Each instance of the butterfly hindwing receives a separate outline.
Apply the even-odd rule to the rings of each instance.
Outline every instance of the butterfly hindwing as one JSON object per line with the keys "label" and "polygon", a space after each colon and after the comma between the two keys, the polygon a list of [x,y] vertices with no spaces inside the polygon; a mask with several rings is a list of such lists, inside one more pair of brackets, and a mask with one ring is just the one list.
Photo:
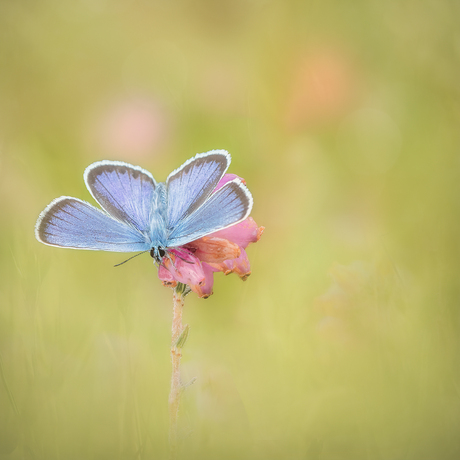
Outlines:
{"label": "butterfly hindwing", "polygon": [[100,161],[91,165],[85,170],[84,177],[86,185],[95,199],[103,209],[116,219],[127,224],[140,231],[145,231],[149,230],[153,198],[156,184],[152,175],[144,169],[126,163],[114,161]]}
{"label": "butterfly hindwing", "polygon": [[143,251],[149,249],[150,245],[146,243],[144,235],[130,226],[118,221],[86,202],[72,197],[61,197],[54,200],[39,216],[35,229],[35,233],[38,240],[48,245],[78,249],[101,250],[119,252],[126,252]]}
{"label": "butterfly hindwing", "polygon": [[239,179],[235,179],[227,183],[214,193],[197,209],[184,220],[180,222],[176,228],[171,232],[168,242],[168,246],[181,246],[202,237],[235,224],[247,218],[252,210],[253,201],[252,196],[246,186]]}
{"label": "butterfly hindwing", "polygon": [[179,168],[172,172],[168,177],[166,182],[168,197],[168,231],[173,232],[178,225],[200,207],[208,198],[214,190],[218,183],[225,173],[230,163],[230,156],[225,150],[214,150],[206,153],[199,154],[186,162]]}

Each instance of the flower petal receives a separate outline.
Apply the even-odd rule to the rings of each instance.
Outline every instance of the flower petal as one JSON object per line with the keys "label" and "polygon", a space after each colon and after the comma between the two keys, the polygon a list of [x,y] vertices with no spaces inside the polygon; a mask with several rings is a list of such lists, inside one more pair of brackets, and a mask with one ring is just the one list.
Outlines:
{"label": "flower petal", "polygon": [[164,286],[170,287],[173,288],[177,285],[177,281],[176,281],[171,273],[162,265],[160,265],[158,272],[158,276]]}
{"label": "flower petal", "polygon": [[213,294],[212,288],[214,280],[213,279],[213,273],[218,270],[216,269],[206,263],[202,264],[204,275],[205,273],[205,278],[204,282],[200,284],[190,285],[190,287],[199,297],[203,298],[207,298]]}
{"label": "flower petal", "polygon": [[219,189],[228,182],[234,180],[234,179],[238,179],[242,181],[244,185],[245,184],[246,184],[245,180],[237,175],[235,174],[225,174],[222,178],[218,183],[214,191],[216,191]]}
{"label": "flower petal", "polygon": [[223,271],[227,275],[231,273],[235,273],[244,281],[248,278],[251,273],[249,259],[245,251],[242,247],[240,256],[236,258],[231,260],[227,260],[221,263],[217,264],[208,264],[216,270]]}
{"label": "flower petal", "polygon": [[232,242],[245,249],[249,244],[253,242],[257,242],[260,238],[264,230],[264,227],[258,227],[256,223],[252,217],[248,217],[248,218],[241,222],[225,229],[215,232],[210,235],[209,236],[227,239]]}
{"label": "flower petal", "polygon": [[[205,275],[200,260],[189,251],[185,249],[174,249],[169,252],[170,259],[164,256],[162,264],[159,269],[159,276],[161,280],[167,283],[171,283],[171,278],[178,282],[189,285],[199,285],[205,282]],[[169,271],[169,275],[165,273]]]}
{"label": "flower petal", "polygon": [[223,262],[224,260],[237,258],[240,254],[240,249],[238,245],[226,239],[209,236],[205,236],[186,245],[186,247],[192,251],[195,256],[203,262],[218,263]]}

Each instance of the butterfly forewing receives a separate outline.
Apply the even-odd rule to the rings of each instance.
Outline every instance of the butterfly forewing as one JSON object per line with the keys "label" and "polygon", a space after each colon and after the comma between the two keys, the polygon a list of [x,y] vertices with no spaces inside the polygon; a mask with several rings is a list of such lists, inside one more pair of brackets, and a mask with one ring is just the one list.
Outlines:
{"label": "butterfly forewing", "polygon": [[249,191],[246,187],[238,178],[227,183],[217,191],[203,204],[192,214],[178,225],[170,235],[168,242],[168,246],[180,246],[200,238],[214,232],[238,223],[248,217],[251,211],[253,203],[252,197]]}
{"label": "butterfly forewing", "polygon": [[179,168],[169,175],[166,182],[168,194],[168,230],[174,232],[176,227],[202,205],[215,189],[218,183],[225,173],[230,163],[230,156],[225,150],[214,150],[209,152],[197,155],[185,163]]}
{"label": "butterfly forewing", "polygon": [[101,161],[91,165],[85,170],[84,178],[88,188],[101,207],[117,220],[126,223],[140,231],[145,231],[149,230],[153,198],[156,184],[154,179],[149,172],[141,168],[126,163],[111,161]]}
{"label": "butterfly forewing", "polygon": [[42,212],[37,221],[35,233],[38,240],[49,245],[79,249],[100,250],[120,252],[126,252],[143,251],[149,249],[150,245],[146,243],[144,236],[139,232],[131,227],[114,219],[86,202],[70,197],[60,197],[55,200]]}

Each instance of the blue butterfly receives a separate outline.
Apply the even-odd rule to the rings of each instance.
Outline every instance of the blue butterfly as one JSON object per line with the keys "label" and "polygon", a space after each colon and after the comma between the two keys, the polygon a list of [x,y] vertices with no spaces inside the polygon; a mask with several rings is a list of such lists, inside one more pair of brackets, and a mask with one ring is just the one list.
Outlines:
{"label": "blue butterfly", "polygon": [[213,150],[206,153],[197,154],[169,175],[165,183],[157,183],[149,172],[139,167],[116,161],[99,161],[88,166],[84,173],[84,180],[88,189],[103,211],[84,201],[72,197],[62,196],[52,201],[39,216],[35,228],[35,234],[38,241],[48,245],[67,248],[124,252],[149,252],[156,262],[161,263],[164,257],[168,257],[171,249],[177,248],[219,230],[229,227],[242,221],[248,217],[252,209],[253,199],[247,187],[238,179],[231,180],[215,192],[216,187],[230,165],[231,157],[225,150]]}

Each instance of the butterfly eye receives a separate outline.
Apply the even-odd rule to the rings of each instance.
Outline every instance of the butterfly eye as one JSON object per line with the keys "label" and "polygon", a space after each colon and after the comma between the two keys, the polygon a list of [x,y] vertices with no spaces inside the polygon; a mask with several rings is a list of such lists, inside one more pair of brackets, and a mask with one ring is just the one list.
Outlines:
{"label": "butterfly eye", "polygon": [[166,254],[166,252],[163,248],[159,247],[154,247],[150,249],[150,254],[151,256],[157,263],[161,263],[162,260]]}

